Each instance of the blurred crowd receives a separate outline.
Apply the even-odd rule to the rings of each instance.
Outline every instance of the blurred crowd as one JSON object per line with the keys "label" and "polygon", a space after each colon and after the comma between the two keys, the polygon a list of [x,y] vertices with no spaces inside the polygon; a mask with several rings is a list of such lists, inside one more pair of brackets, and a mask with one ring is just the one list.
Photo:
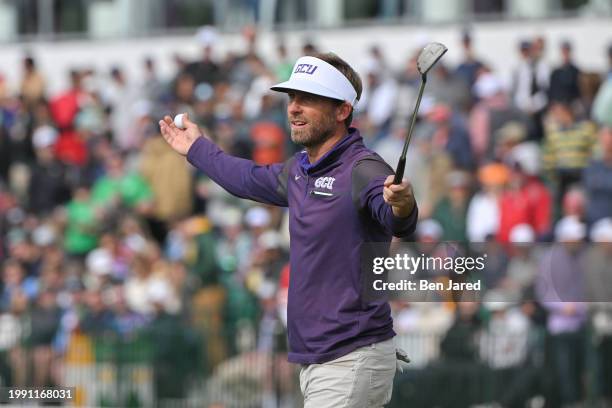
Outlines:
{"label": "blurred crowd", "polygon": [[[70,87],[57,94],[48,94],[45,73],[38,68],[35,55],[24,55],[20,84],[6,84],[0,71],[0,259],[2,266],[0,305],[0,373],[7,383],[45,385],[60,381],[56,372],[75,332],[95,337],[109,333],[125,339],[159,326],[179,332],[193,329],[207,337],[204,353],[212,365],[246,350],[283,351],[286,296],[289,281],[287,211],[234,198],[172,151],[160,136],[157,121],[165,115],[186,112],[228,153],[264,164],[284,161],[301,148],[291,143],[285,112],[286,96],[269,91],[270,85],[289,78],[295,58],[319,51],[313,41],[305,41],[301,49],[291,50],[279,43],[274,56],[259,55],[256,29],[243,30],[244,51],[217,52],[221,38],[212,28],[202,28],[194,39],[201,47],[201,56],[192,62],[175,53],[175,74],[168,79],[158,75],[155,59],[145,58],[140,76],[129,78],[120,65],[104,72],[82,65],[69,71]],[[504,252],[515,242],[612,242],[612,46],[605,51],[610,63],[608,72],[584,72],[573,58],[573,43],[548,44],[544,37],[524,38],[507,62],[514,65],[512,81],[504,81],[474,49],[469,31],[457,37],[464,53],[458,66],[441,63],[431,72],[408,155],[406,176],[413,183],[421,220],[415,239],[483,243]],[[597,314],[574,302],[538,306],[542,314],[527,312],[537,306],[517,298],[478,304],[417,306],[400,302],[394,305],[398,333],[411,333],[417,315],[461,340],[484,310],[490,328],[502,312],[512,327],[524,327],[539,315],[559,357],[552,363],[561,387],[556,398],[567,405],[585,398],[578,367],[584,361],[572,354]],[[357,67],[366,86],[354,120],[368,145],[394,167],[399,157],[421,77],[416,69],[417,45],[400,67],[389,65],[381,48],[373,44]],[[526,290],[538,280],[520,267],[520,258],[514,264],[500,261],[495,274],[512,277],[490,281],[493,299],[509,278]],[[602,383],[612,384],[610,365],[612,330],[604,325],[597,344],[607,364],[601,375]],[[505,355],[501,349],[488,352],[492,361]],[[612,396],[609,386],[602,394]]]}

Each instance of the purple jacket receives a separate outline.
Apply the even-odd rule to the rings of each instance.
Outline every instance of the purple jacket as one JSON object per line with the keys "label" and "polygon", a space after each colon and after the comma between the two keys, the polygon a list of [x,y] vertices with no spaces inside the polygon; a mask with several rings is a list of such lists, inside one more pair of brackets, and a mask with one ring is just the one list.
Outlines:
{"label": "purple jacket", "polygon": [[416,207],[407,218],[394,217],[391,207],[383,200],[383,181],[394,171],[377,154],[366,148],[358,131],[352,127],[348,133],[338,144],[315,163],[310,164],[306,152],[297,153],[285,163],[263,166],[226,154],[212,142],[202,137],[196,140],[188,152],[188,161],[233,195],[268,204],[289,207],[290,253],[290,281],[288,297],[288,316],[289,361],[302,364],[321,363],[338,358],[360,347],[391,338],[395,335],[389,305],[386,301],[365,302],[362,297],[360,261],[360,245],[365,242],[389,242],[392,236],[407,236],[414,232],[418,211]]}

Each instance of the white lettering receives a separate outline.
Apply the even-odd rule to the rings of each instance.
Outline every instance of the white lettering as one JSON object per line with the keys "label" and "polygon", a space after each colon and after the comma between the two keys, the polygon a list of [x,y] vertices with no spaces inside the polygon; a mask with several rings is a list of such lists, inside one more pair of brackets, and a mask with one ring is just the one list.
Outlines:
{"label": "white lettering", "polygon": [[315,180],[315,187],[318,188],[326,188],[331,190],[333,186],[335,179],[334,177],[320,177]]}

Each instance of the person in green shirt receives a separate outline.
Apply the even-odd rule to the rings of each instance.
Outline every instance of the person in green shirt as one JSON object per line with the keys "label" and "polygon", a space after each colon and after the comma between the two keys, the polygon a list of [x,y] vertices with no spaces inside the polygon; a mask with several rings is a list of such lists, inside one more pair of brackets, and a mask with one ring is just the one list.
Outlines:
{"label": "person in green shirt", "polygon": [[277,48],[278,61],[274,68],[274,73],[277,80],[282,82],[288,80],[293,70],[294,61],[291,61],[288,55],[287,50],[285,45],[281,43]]}
{"label": "person in green shirt", "polygon": [[67,223],[64,242],[64,249],[71,255],[79,256],[84,255],[96,247],[98,243],[98,239],[97,228],[99,220],[94,203],[90,200],[90,192],[88,186],[78,186],[75,191],[72,199],[67,206]]}
{"label": "person in green shirt", "polygon": [[447,175],[447,192],[436,205],[432,215],[432,218],[439,222],[443,229],[444,233],[442,239],[444,241],[467,242],[466,227],[467,208],[469,204],[470,194],[469,186],[470,182],[469,175],[461,171],[453,171]]}
{"label": "person in green shirt", "polygon": [[151,208],[153,197],[152,191],[148,183],[138,173],[132,172],[126,172],[122,157],[117,153],[113,153],[105,160],[106,174],[95,182],[93,186],[91,196],[93,203],[106,209],[124,206],[130,209],[134,209],[139,215],[147,215]]}

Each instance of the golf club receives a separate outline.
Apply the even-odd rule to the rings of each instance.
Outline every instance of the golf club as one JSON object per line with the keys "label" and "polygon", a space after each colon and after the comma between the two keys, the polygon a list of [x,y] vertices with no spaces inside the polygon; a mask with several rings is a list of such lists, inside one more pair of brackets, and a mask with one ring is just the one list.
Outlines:
{"label": "golf club", "polygon": [[417,99],[411,120],[408,132],[397,167],[393,184],[400,184],[402,180],[404,172],[406,159],[407,150],[410,142],[416,118],[418,112],[427,78],[427,73],[446,52],[447,51],[447,47],[440,43],[433,42],[426,45],[417,57],[417,68],[421,76],[421,82]]}

